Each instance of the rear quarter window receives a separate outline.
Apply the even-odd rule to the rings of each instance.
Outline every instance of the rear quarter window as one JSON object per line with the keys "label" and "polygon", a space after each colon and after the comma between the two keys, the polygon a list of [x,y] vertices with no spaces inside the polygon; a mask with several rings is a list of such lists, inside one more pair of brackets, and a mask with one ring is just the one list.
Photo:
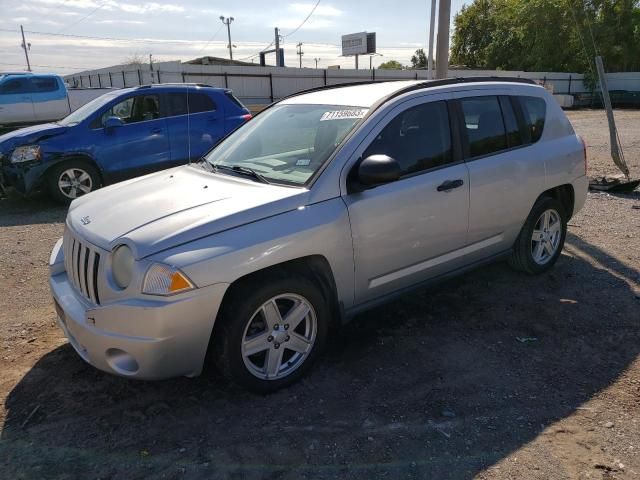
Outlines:
{"label": "rear quarter window", "polygon": [[34,92],[48,92],[57,91],[59,88],[57,80],[55,77],[35,77],[32,79],[33,89]]}
{"label": "rear quarter window", "polygon": [[204,93],[195,93],[189,92],[188,97],[188,103],[189,113],[192,114],[216,110],[216,105],[212,98],[208,95]]}
{"label": "rear quarter window", "polygon": [[530,131],[531,139],[531,143],[535,143],[541,138],[544,128],[546,117],[546,101],[540,97],[520,96],[518,98],[522,109],[526,128]]}

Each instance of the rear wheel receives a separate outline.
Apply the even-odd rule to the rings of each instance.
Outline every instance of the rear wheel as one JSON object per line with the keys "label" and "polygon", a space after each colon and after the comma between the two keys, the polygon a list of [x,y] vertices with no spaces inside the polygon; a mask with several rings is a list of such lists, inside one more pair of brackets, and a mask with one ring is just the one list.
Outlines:
{"label": "rear wheel", "polygon": [[222,307],[218,326],[214,331],[213,345],[215,349],[216,363],[223,374],[233,381],[252,391],[263,393],[273,391],[293,383],[306,373],[322,348],[326,340],[329,308],[321,291],[314,281],[302,275],[290,274],[286,276],[279,275],[252,282],[248,282],[236,289]]}
{"label": "rear wheel", "polygon": [[548,270],[555,264],[561,253],[565,241],[567,221],[563,205],[558,200],[548,197],[541,197],[534,206],[514,245],[510,261],[511,266],[519,270],[532,274],[539,274]]}
{"label": "rear wheel", "polygon": [[52,197],[60,203],[67,204],[73,200],[94,190],[100,186],[100,177],[96,169],[89,163],[82,161],[69,161],[56,166],[49,171],[47,178],[48,189]]}

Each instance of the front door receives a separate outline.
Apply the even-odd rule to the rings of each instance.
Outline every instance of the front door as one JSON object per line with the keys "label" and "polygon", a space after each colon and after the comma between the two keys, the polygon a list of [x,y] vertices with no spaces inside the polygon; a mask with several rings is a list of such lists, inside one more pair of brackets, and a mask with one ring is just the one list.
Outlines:
{"label": "front door", "polygon": [[[143,93],[121,100],[109,108],[97,119],[98,135],[95,156],[102,167],[110,183],[170,167],[171,161],[169,142],[165,119],[160,114],[160,95],[148,93]],[[108,129],[103,127],[106,119],[112,116],[118,117],[124,122],[122,126]]]}
{"label": "front door", "polygon": [[376,154],[384,154],[396,159],[401,167],[402,177],[397,181],[358,192],[348,193],[344,198],[348,208],[352,231],[355,266],[355,303],[363,303],[454,268],[459,263],[466,240],[468,224],[469,198],[468,171],[452,138],[447,95],[436,95],[409,100],[395,107],[374,129],[355,155],[361,158]]}

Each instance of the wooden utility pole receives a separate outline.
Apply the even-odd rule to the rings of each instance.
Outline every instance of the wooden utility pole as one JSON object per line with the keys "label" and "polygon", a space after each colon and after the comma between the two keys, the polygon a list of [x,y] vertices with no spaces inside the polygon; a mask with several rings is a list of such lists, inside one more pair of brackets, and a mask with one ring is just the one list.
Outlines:
{"label": "wooden utility pole", "polygon": [[428,56],[428,62],[427,79],[433,79],[433,61],[434,39],[435,24],[436,6],[436,0],[431,0],[430,30],[429,31]]}
{"label": "wooden utility pole", "polygon": [[26,42],[23,27],[21,24],[20,27],[22,38],[22,47],[25,53],[26,60],[27,64],[27,69],[30,73],[31,71],[30,62],[28,54],[28,50],[30,49],[30,42],[28,45]]}
{"label": "wooden utility pole", "polygon": [[449,43],[450,21],[451,0],[439,0],[438,32],[437,41],[436,66],[436,79],[442,79],[447,78],[449,62]]}
{"label": "wooden utility pole", "polygon": [[297,51],[296,53],[299,57],[299,68],[302,68],[302,57],[304,54],[304,52],[302,50],[302,42],[300,42],[295,46],[297,47]]}

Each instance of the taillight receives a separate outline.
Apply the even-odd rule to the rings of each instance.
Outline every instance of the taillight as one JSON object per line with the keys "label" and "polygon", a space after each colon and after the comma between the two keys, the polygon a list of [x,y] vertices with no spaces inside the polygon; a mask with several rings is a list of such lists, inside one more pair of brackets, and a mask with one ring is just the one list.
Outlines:
{"label": "taillight", "polygon": [[585,176],[587,173],[587,146],[585,141],[580,135],[579,138],[582,143],[583,149],[584,168]]}
{"label": "taillight", "polygon": [[249,114],[242,115],[241,118],[245,121],[247,121],[251,119],[252,118],[252,114],[249,113]]}

